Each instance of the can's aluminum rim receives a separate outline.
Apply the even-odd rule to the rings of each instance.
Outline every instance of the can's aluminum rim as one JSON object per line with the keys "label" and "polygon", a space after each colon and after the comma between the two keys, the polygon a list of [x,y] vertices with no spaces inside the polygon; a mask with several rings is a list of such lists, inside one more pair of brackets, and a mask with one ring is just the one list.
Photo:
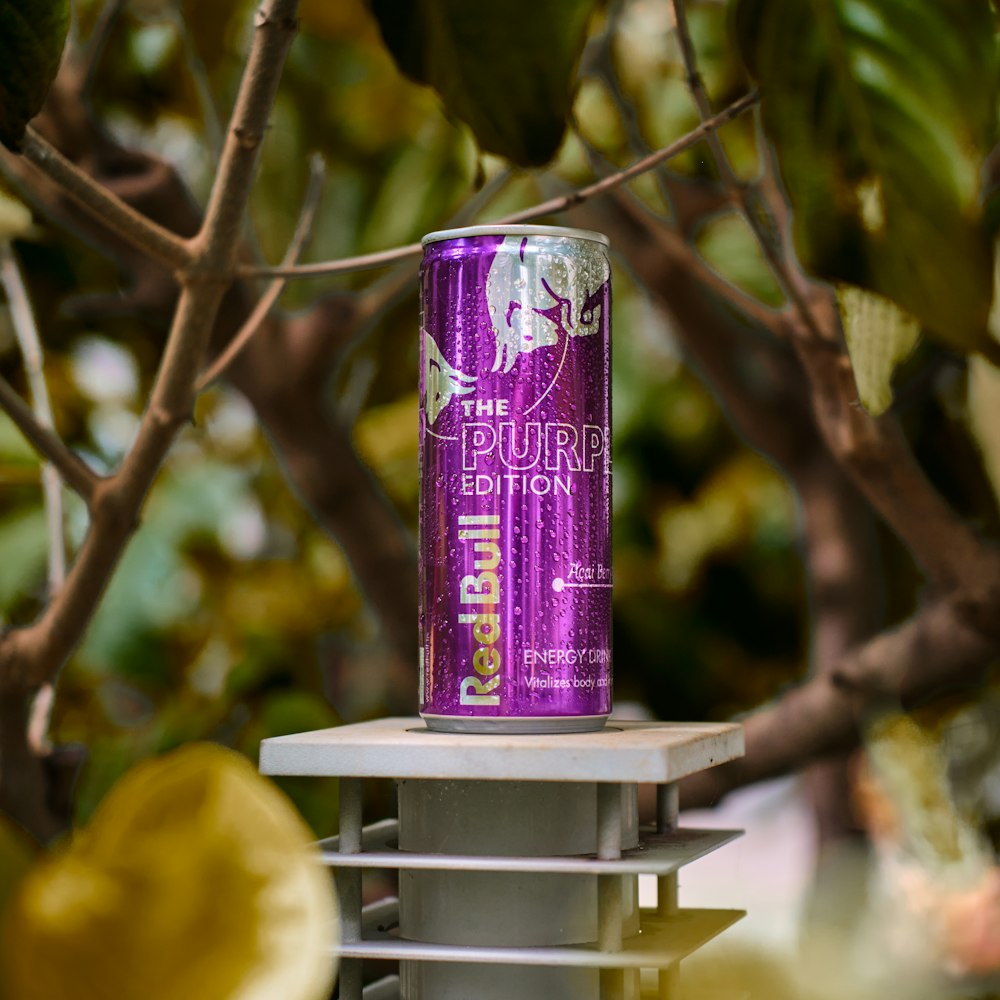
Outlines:
{"label": "can's aluminum rim", "polygon": [[421,245],[425,247],[431,243],[480,236],[546,236],[581,239],[597,243],[610,248],[610,238],[604,234],[594,231],[555,226],[524,224],[494,224],[471,226],[431,232],[421,239]]}

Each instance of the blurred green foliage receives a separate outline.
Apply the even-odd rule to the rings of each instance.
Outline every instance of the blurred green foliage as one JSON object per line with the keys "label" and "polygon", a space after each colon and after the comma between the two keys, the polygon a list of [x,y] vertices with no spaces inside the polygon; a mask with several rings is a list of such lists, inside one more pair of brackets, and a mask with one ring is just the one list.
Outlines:
{"label": "blurred green foliage", "polygon": [[736,33],[743,55],[762,90],[762,126],[773,144],[793,214],[797,250],[806,270],[822,278],[860,285],[894,300],[948,345],[961,352],[980,351],[995,358],[998,353],[985,325],[992,297],[991,236],[984,221],[981,170],[997,139],[998,64],[995,9],[989,0],[831,0],[814,9],[792,0],[739,0],[734,5]]}
{"label": "blurred green foliage", "polygon": [[[60,681],[52,738],[84,743],[90,752],[79,787],[78,818],[86,820],[111,784],[135,761],[194,739],[217,739],[254,757],[262,737],[337,724],[357,710],[334,681],[345,654],[378,657],[377,637],[342,554],[292,496],[246,402],[224,387],[205,395],[156,484],[140,526],[81,649]],[[801,673],[806,656],[805,601],[793,502],[780,474],[738,442],[713,397],[682,362],[663,317],[622,267],[615,273],[615,662],[617,699],[639,699],[660,717],[720,719],[759,703]],[[267,141],[253,204],[253,232],[268,261],[283,254],[308,179],[307,154],[319,150],[329,167],[309,258],[323,259],[392,246],[444,224],[461,204],[505,167],[496,157],[479,154],[467,128],[446,117],[432,92],[401,77],[362,0],[306,0]],[[94,105],[115,133],[170,159],[201,198],[213,173],[217,124],[230,107],[250,25],[251,3],[142,0],[129,4],[112,33],[96,79]],[[124,280],[113,266],[66,234],[47,227],[17,245],[39,316],[57,422],[70,443],[101,469],[114,465],[128,444],[157,362],[163,334],[127,316],[83,321],[79,296],[115,291]],[[357,414],[356,443],[412,530],[416,519],[416,280],[413,293],[355,348],[329,389],[345,412]],[[696,123],[664,4],[633,0],[619,19],[610,54],[647,144],[666,143]],[[37,462],[10,425],[0,417],[0,624],[31,621],[45,597],[45,540]],[[780,297],[743,223],[728,213],[698,233],[698,244],[712,268],[771,303]],[[707,84],[718,107],[746,89],[745,73],[728,42],[724,7],[695,3],[690,14]],[[583,132],[611,162],[627,163],[635,152],[604,85],[591,77],[579,93],[576,110]],[[314,829],[326,834],[336,823],[336,796],[329,784],[314,781],[285,784]],[[551,188],[546,176],[515,174],[488,208],[490,216],[528,204]],[[287,308],[302,308],[332,288],[357,288],[378,278],[365,273],[294,285],[283,299]],[[723,129],[722,138],[742,173],[756,170],[752,121],[740,120]],[[586,152],[571,133],[562,146],[551,176],[575,183],[589,176]],[[16,384],[24,383],[7,316],[0,308],[0,367]],[[671,165],[688,176],[710,175],[700,147]],[[662,208],[654,183],[646,177],[632,187],[655,210]],[[79,543],[83,513],[70,499],[70,545]],[[80,4],[80,31],[93,26],[97,3]]]}
{"label": "blurred green foliage", "polygon": [[24,134],[26,124],[40,109],[50,85],[57,72],[70,21],[70,0],[1,0],[0,5],[0,60],[4,67],[3,79],[0,83],[0,141],[9,148],[16,149]]}

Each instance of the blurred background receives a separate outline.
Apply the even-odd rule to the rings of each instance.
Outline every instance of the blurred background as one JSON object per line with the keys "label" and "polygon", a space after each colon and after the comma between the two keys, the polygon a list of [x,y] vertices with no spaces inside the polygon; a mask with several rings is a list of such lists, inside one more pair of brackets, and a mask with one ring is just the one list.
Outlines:
{"label": "blurred background", "polygon": [[[306,380],[321,400],[296,412],[300,438],[312,411],[319,420],[299,451],[274,414],[297,394],[303,371],[290,372],[282,399],[283,358],[261,349],[268,379],[231,370],[248,395],[224,382],[202,394],[147,501],[138,530],[55,694],[50,735],[54,745],[83,747],[72,810],[82,824],[132,764],[196,740],[218,741],[256,761],[261,739],[416,710],[416,620],[412,582],[417,510],[418,265],[413,259],[382,270],[291,282],[280,301],[286,345],[327,330],[329,377]],[[785,303],[756,242],[701,143],[613,196],[547,222],[608,230],[614,255],[614,666],[616,703],[634,717],[717,721],[740,717],[916,609],[925,585],[909,554],[877,521],[817,434],[809,381],[788,343],[770,339],[761,316]],[[614,171],[698,125],[667,0],[620,0],[597,6],[580,62],[570,127],[551,165],[529,172],[480,150],[467,127],[448,115],[434,92],[401,76],[366,0],[305,0],[266,141],[246,231],[244,260],[277,262],[287,250],[317,155],[327,173],[305,262],[343,258],[413,242],[432,229],[495,219]],[[917,735],[905,728],[882,738],[881,790],[856,758],[814,764],[806,775],[739,792],[690,823],[750,828],[746,841],[693,868],[683,891],[686,904],[748,906],[752,916],[734,938],[790,950],[804,926],[821,961],[806,976],[823,986],[848,950],[875,951],[896,931],[907,942],[887,968],[920,979],[927,963],[988,972],[1000,967],[1000,877],[982,826],[997,840],[1000,697],[962,694],[926,709]],[[86,235],[36,219],[25,231],[14,190],[0,188],[0,237],[10,230],[38,321],[57,428],[98,472],[114,470],[131,444],[155,374],[173,302],[88,245]],[[88,96],[111,141],[103,178],[127,182],[138,162],[116,158],[123,148],[145,150],[173,165],[199,205],[205,202],[244,60],[255,5],[241,0],[133,0],[126,4],[78,0],[72,32],[79,40],[109,27]],[[924,341],[896,373],[894,411],[924,471],[967,524],[996,539],[1000,456],[1000,381],[986,366]],[[46,602],[49,540],[38,459],[5,415],[0,414],[0,629],[33,621]],[[752,89],[732,41],[729,7],[717,0],[689,0],[689,25],[712,107],[720,109]],[[718,132],[739,179],[760,188],[775,176],[759,158],[758,121],[746,114]],[[758,303],[739,317],[724,294],[693,310],[671,245]],[[335,782],[289,778],[280,783],[318,836],[337,828]],[[936,851],[955,831],[975,829],[977,876],[972,899]],[[45,116],[55,144],[83,161],[102,144],[80,140],[58,84]],[[7,302],[0,303],[0,372],[22,392],[28,383]],[[733,385],[743,389],[768,452],[782,457],[783,472],[734,431]],[[87,526],[82,502],[65,489],[67,547],[72,555]],[[361,515],[375,506],[387,513],[376,539]],[[391,810],[388,782],[370,805],[372,817]],[[369,543],[388,559],[354,572]],[[759,996],[794,996],[764,977]],[[706,371],[729,395],[722,401],[702,376]],[[931,908],[948,924],[926,931]]]}
{"label": "blurred background", "polygon": [[[60,682],[52,729],[55,742],[80,742],[88,749],[75,808],[83,821],[116,778],[134,761],[194,739],[216,739],[255,757],[261,738],[384,714],[385,650],[338,544],[319,528],[290,489],[247,401],[222,386],[205,393],[153,491],[144,518],[83,645]],[[637,702],[659,718],[722,720],[758,704],[802,674],[807,654],[806,602],[793,498],[779,473],[737,440],[711,394],[685,364],[664,315],[616,260],[614,330],[615,683],[617,700]],[[499,158],[479,154],[465,126],[446,118],[434,93],[400,77],[362,0],[306,0],[264,152],[249,237],[267,260],[279,260],[289,239],[315,151],[327,162],[327,181],[306,260],[334,258],[406,243],[445,223],[486,184],[479,218],[497,216],[593,176],[585,145],[571,132],[550,173],[511,172]],[[213,174],[219,115],[229,107],[243,59],[250,3],[130,2],[112,30],[93,89],[94,108],[118,139],[169,159],[201,199]],[[115,268],[73,237],[42,224],[16,244],[39,320],[57,425],[97,469],[113,469],[132,439],[158,358],[163,333],[147,320],[93,308],[89,295],[114,295],[126,281]],[[342,363],[328,390],[339,412],[354,421],[353,441],[410,531],[415,531],[417,491],[417,304],[415,266],[383,317]],[[635,154],[607,83],[585,69],[590,56],[613,60],[646,143],[663,144],[697,123],[674,46],[667,3],[626,3],[601,51],[588,50],[575,113],[584,136],[608,163],[627,163]],[[35,616],[44,593],[47,541],[37,459],[6,418],[0,418],[0,623],[19,624]],[[697,237],[702,254],[726,277],[770,302],[781,300],[748,230],[730,214],[704,227]],[[747,86],[726,42],[726,8],[707,2],[692,7],[692,25],[710,89],[721,104]],[[352,290],[379,280],[368,273],[292,284],[281,304],[298,311],[334,290]],[[288,790],[317,832],[333,826],[336,803],[319,782],[290,783]],[[0,304],[0,367],[16,385],[23,380],[8,313]],[[751,125],[735,124],[724,133],[734,157],[752,171]],[[708,172],[700,150],[670,163],[679,176]],[[82,537],[84,515],[67,492],[70,544]],[[633,185],[653,210],[664,210],[651,180]],[[79,30],[89,31],[99,7],[79,3]]]}

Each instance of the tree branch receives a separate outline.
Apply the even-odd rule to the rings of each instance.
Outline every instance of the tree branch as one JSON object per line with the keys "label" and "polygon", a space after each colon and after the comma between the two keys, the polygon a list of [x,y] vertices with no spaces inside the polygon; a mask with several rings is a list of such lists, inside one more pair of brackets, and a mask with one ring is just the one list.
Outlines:
{"label": "tree branch", "polygon": [[97,20],[85,44],[72,51],[69,56],[74,74],[78,77],[80,92],[88,96],[92,89],[97,70],[112,32],[125,5],[124,0],[107,0],[102,7]]}
{"label": "tree branch", "polygon": [[[727,413],[732,426],[752,446],[783,468],[801,498],[812,624],[812,662],[815,673],[827,675],[849,650],[869,638],[879,624],[878,561],[869,509],[822,442],[813,411],[806,376],[788,338],[774,339],[767,335],[784,321],[781,312],[747,307],[743,296],[709,270],[679,234],[653,217],[623,192],[615,196],[615,211],[593,204],[580,210],[591,225],[606,232],[644,286],[673,318],[672,330]],[[844,769],[838,761],[809,769],[808,783],[816,809],[818,830],[823,841],[841,837],[851,829]],[[679,199],[676,211],[688,211]],[[750,746],[749,756],[759,752]]]}
{"label": "tree branch", "polygon": [[[54,429],[54,419],[45,377],[43,351],[35,317],[18,262],[9,243],[3,241],[0,245],[0,280],[6,292],[16,338],[19,344],[29,384],[33,407],[42,426]],[[42,468],[42,486],[48,538],[48,561],[47,588],[50,599],[62,589],[66,575],[66,547],[64,507],[62,493],[62,478],[53,463],[45,462]],[[32,753],[39,755],[52,751],[48,734],[54,695],[54,687],[49,683],[42,687],[31,706],[27,731],[27,742]]]}
{"label": "tree branch", "polygon": [[191,250],[186,241],[153,222],[107,190],[51,146],[35,129],[29,126],[24,137],[20,151],[23,158],[32,164],[53,181],[97,221],[113,231],[132,245],[173,269],[182,269],[191,262]]}
{"label": "tree branch", "polygon": [[[1000,573],[995,554],[951,511],[926,480],[893,419],[874,420],[857,405],[849,361],[835,339],[817,340],[800,331],[775,341],[731,320],[740,304],[716,282],[708,283],[693,250],[676,234],[623,197],[616,200],[627,211],[613,213],[591,203],[580,211],[589,223],[609,234],[636,274],[677,320],[674,331],[717,393],[734,426],[750,444],[785,467],[804,501],[815,629],[813,654],[816,676],[771,707],[746,719],[746,758],[691,779],[685,786],[685,805],[708,805],[738,786],[784,773],[848,749],[857,744],[859,715],[864,704],[891,691],[912,702],[944,690],[974,684],[1000,652],[995,624],[988,620],[1000,591]],[[876,557],[866,524],[845,523],[859,503],[839,469],[854,479],[867,499],[904,540],[936,581],[961,587],[902,629],[870,644],[855,654],[845,649],[859,645],[878,624],[878,601],[871,591]],[[792,321],[786,310],[754,317],[769,328]],[[952,624],[958,630],[954,647],[948,640]],[[964,564],[965,578],[954,575]]]}
{"label": "tree branch", "polygon": [[[234,371],[234,383],[249,394],[289,478],[312,513],[335,536],[378,619],[385,638],[405,664],[415,665],[417,642],[417,558],[412,538],[385,494],[355,450],[350,427],[341,422],[317,392],[304,391],[301,383],[291,379],[265,387],[260,383],[267,377],[258,363]],[[415,669],[410,678],[415,683]]]}
{"label": "tree branch", "polygon": [[[813,461],[800,464],[791,475],[800,500],[809,604],[811,673],[829,677],[846,656],[876,634],[883,623],[883,577],[873,513],[864,498],[825,448],[820,448]],[[851,806],[851,785],[847,758],[837,757],[811,764],[804,773],[820,845],[835,843],[857,833]]]}
{"label": "tree branch", "polygon": [[[400,640],[392,645],[411,673],[416,647],[412,633],[417,598],[408,592],[396,600],[372,601],[371,593],[386,591],[377,575],[392,567],[389,579],[416,580],[416,556],[409,534],[382,488],[353,451],[350,428],[341,425],[321,403],[326,396],[331,370],[349,343],[356,343],[412,281],[413,268],[407,264],[359,293],[344,292],[325,297],[304,313],[268,317],[225,373],[234,386],[245,394],[261,419],[290,487],[319,518],[321,526],[347,551],[362,594],[377,612],[380,632]],[[66,143],[99,180],[126,200],[141,199],[152,219],[195,234],[202,223],[198,209],[174,170],[162,161],[122,147],[102,130],[72,90],[57,79],[41,119],[52,136]],[[107,254],[117,257],[136,281],[133,301],[147,319],[159,323],[174,307],[176,292],[172,276],[148,257],[122,254],[119,242],[111,241],[36,171],[20,176],[27,196],[63,225],[83,225],[84,235]],[[237,281],[228,292],[213,330],[212,348],[222,351],[253,309],[246,287]],[[344,476],[330,459],[331,451],[343,448],[350,462]],[[311,408],[304,436],[298,437],[301,411]],[[369,536],[358,532],[357,523],[376,525]]]}
{"label": "tree branch", "polygon": [[[256,333],[285,288],[288,279],[279,277],[271,283],[237,333],[198,380],[195,386],[195,392],[200,393],[225,373],[236,357],[244,348],[252,336]],[[285,255],[283,266],[293,265],[310,237],[325,178],[325,169],[321,158],[315,157],[312,161],[308,186],[298,221]]]}
{"label": "tree branch", "polygon": [[213,96],[208,72],[195,43],[186,21],[180,0],[171,0],[166,9],[167,14],[181,43],[184,55],[184,61],[201,107],[202,119],[209,147],[214,159],[220,156],[224,141],[223,125]]}
{"label": "tree branch", "polygon": [[[629,166],[596,182],[506,216],[492,223],[498,225],[513,225],[571,209],[590,199],[606,193],[654,168],[691,147],[718,128],[752,108],[758,101],[757,93],[750,93],[734,102],[721,112],[707,119],[694,129],[670,144]],[[420,253],[422,248],[418,242],[397,248],[340,260],[284,267],[262,267],[245,266],[240,269],[240,275],[248,277],[284,276],[291,278],[302,278],[350,272],[383,266]]]}
{"label": "tree branch", "polygon": [[182,273],[183,286],[159,370],[134,444],[113,477],[102,483],[94,498],[91,525],[63,589],[34,625],[8,633],[0,643],[0,676],[9,690],[33,691],[53,678],[79,642],[128,539],[135,529],[138,512],[178,430],[190,412],[195,378],[231,275],[258,156],[260,142],[276,94],[279,78],[295,29],[295,0],[269,0],[257,15],[256,30],[202,228],[191,244],[192,261]]}
{"label": "tree branch", "polygon": [[[714,162],[721,178],[755,237],[785,298],[799,310],[805,323],[815,335],[819,336],[819,328],[814,321],[801,275],[788,264],[780,248],[776,245],[751,201],[750,190],[738,179],[718,134],[711,132],[705,136]],[[697,57],[687,22],[683,0],[670,0],[674,15],[676,29],[686,73],[688,86],[702,122],[708,120],[712,114],[711,105],[697,63]]]}
{"label": "tree branch", "polygon": [[812,457],[823,447],[816,432],[800,364],[788,344],[768,335],[772,327],[782,319],[779,313],[761,306],[713,272],[679,234],[658,221],[626,195],[620,195],[613,206],[592,203],[574,213],[574,220],[609,234],[614,245],[640,283],[649,290],[655,301],[674,319],[673,332],[718,398],[733,426],[750,445],[785,468]]}
{"label": "tree branch", "polygon": [[0,407],[5,411],[32,446],[58,470],[64,481],[90,505],[100,478],[71,451],[54,432],[39,422],[32,410],[21,398],[4,378],[0,375]]}
{"label": "tree branch", "polygon": [[[920,469],[893,416],[874,419],[860,407],[854,377],[839,328],[839,321],[827,290],[809,288],[809,281],[789,264],[780,245],[774,243],[748,199],[747,189],[738,181],[717,134],[706,136],[721,177],[731,190],[760,245],[775,276],[794,307],[787,315],[796,348],[812,384],[818,425],[830,449],[882,517],[906,545],[920,566],[939,587],[958,586],[971,570],[990,574],[997,558],[951,510]],[[692,96],[702,118],[711,113],[709,102],[698,68],[682,0],[671,0],[677,31]]]}
{"label": "tree branch", "polygon": [[[45,378],[42,348],[34,315],[20,269],[9,243],[0,241],[0,282],[4,287],[11,313],[12,323],[20,348],[31,394],[33,407],[40,425],[51,430],[54,426],[52,409]],[[61,479],[57,468],[47,461],[42,468],[42,485],[48,528],[48,589],[50,594],[56,593],[63,585],[66,568],[66,551]]]}
{"label": "tree branch", "polygon": [[[606,23],[603,32],[596,38],[589,41],[585,49],[581,64],[580,76],[593,74],[604,83],[619,115],[624,128],[630,155],[636,157],[647,155],[651,150],[643,137],[637,109],[625,96],[615,66],[613,47],[620,20],[625,7],[625,3],[617,2],[609,5]],[[661,166],[652,173],[660,195],[671,214],[676,216],[676,206],[672,189],[676,177],[670,177],[665,167]],[[582,131],[574,115],[573,126],[578,136],[592,149],[591,144]]]}
{"label": "tree branch", "polygon": [[686,808],[709,806],[736,788],[800,768],[803,764],[848,751],[859,744],[868,707],[891,699],[909,710],[936,696],[981,686],[1000,650],[995,611],[1000,591],[996,578],[988,589],[954,594],[926,606],[919,614],[892,631],[883,633],[841,661],[835,669],[789,691],[772,706],[745,719],[746,757],[696,775],[681,782],[682,805]]}
{"label": "tree branch", "polygon": [[894,414],[889,413],[875,419],[860,406],[852,369],[844,347],[828,340],[820,341],[804,335],[792,337],[792,343],[808,376],[812,389],[817,422],[829,448],[882,518],[906,546],[916,562],[936,587],[945,589],[967,585],[971,578],[992,578],[999,555],[979,538],[973,528],[959,517],[934,488],[918,464]]}

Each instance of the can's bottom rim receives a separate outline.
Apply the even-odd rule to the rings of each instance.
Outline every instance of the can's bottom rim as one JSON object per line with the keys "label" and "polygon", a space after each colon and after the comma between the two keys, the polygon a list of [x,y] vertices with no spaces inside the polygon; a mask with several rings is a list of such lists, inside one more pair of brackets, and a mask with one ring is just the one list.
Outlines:
{"label": "can's bottom rim", "polygon": [[420,713],[428,729],[437,732],[472,734],[539,734],[592,732],[603,729],[609,715],[546,717],[466,717],[446,716]]}

